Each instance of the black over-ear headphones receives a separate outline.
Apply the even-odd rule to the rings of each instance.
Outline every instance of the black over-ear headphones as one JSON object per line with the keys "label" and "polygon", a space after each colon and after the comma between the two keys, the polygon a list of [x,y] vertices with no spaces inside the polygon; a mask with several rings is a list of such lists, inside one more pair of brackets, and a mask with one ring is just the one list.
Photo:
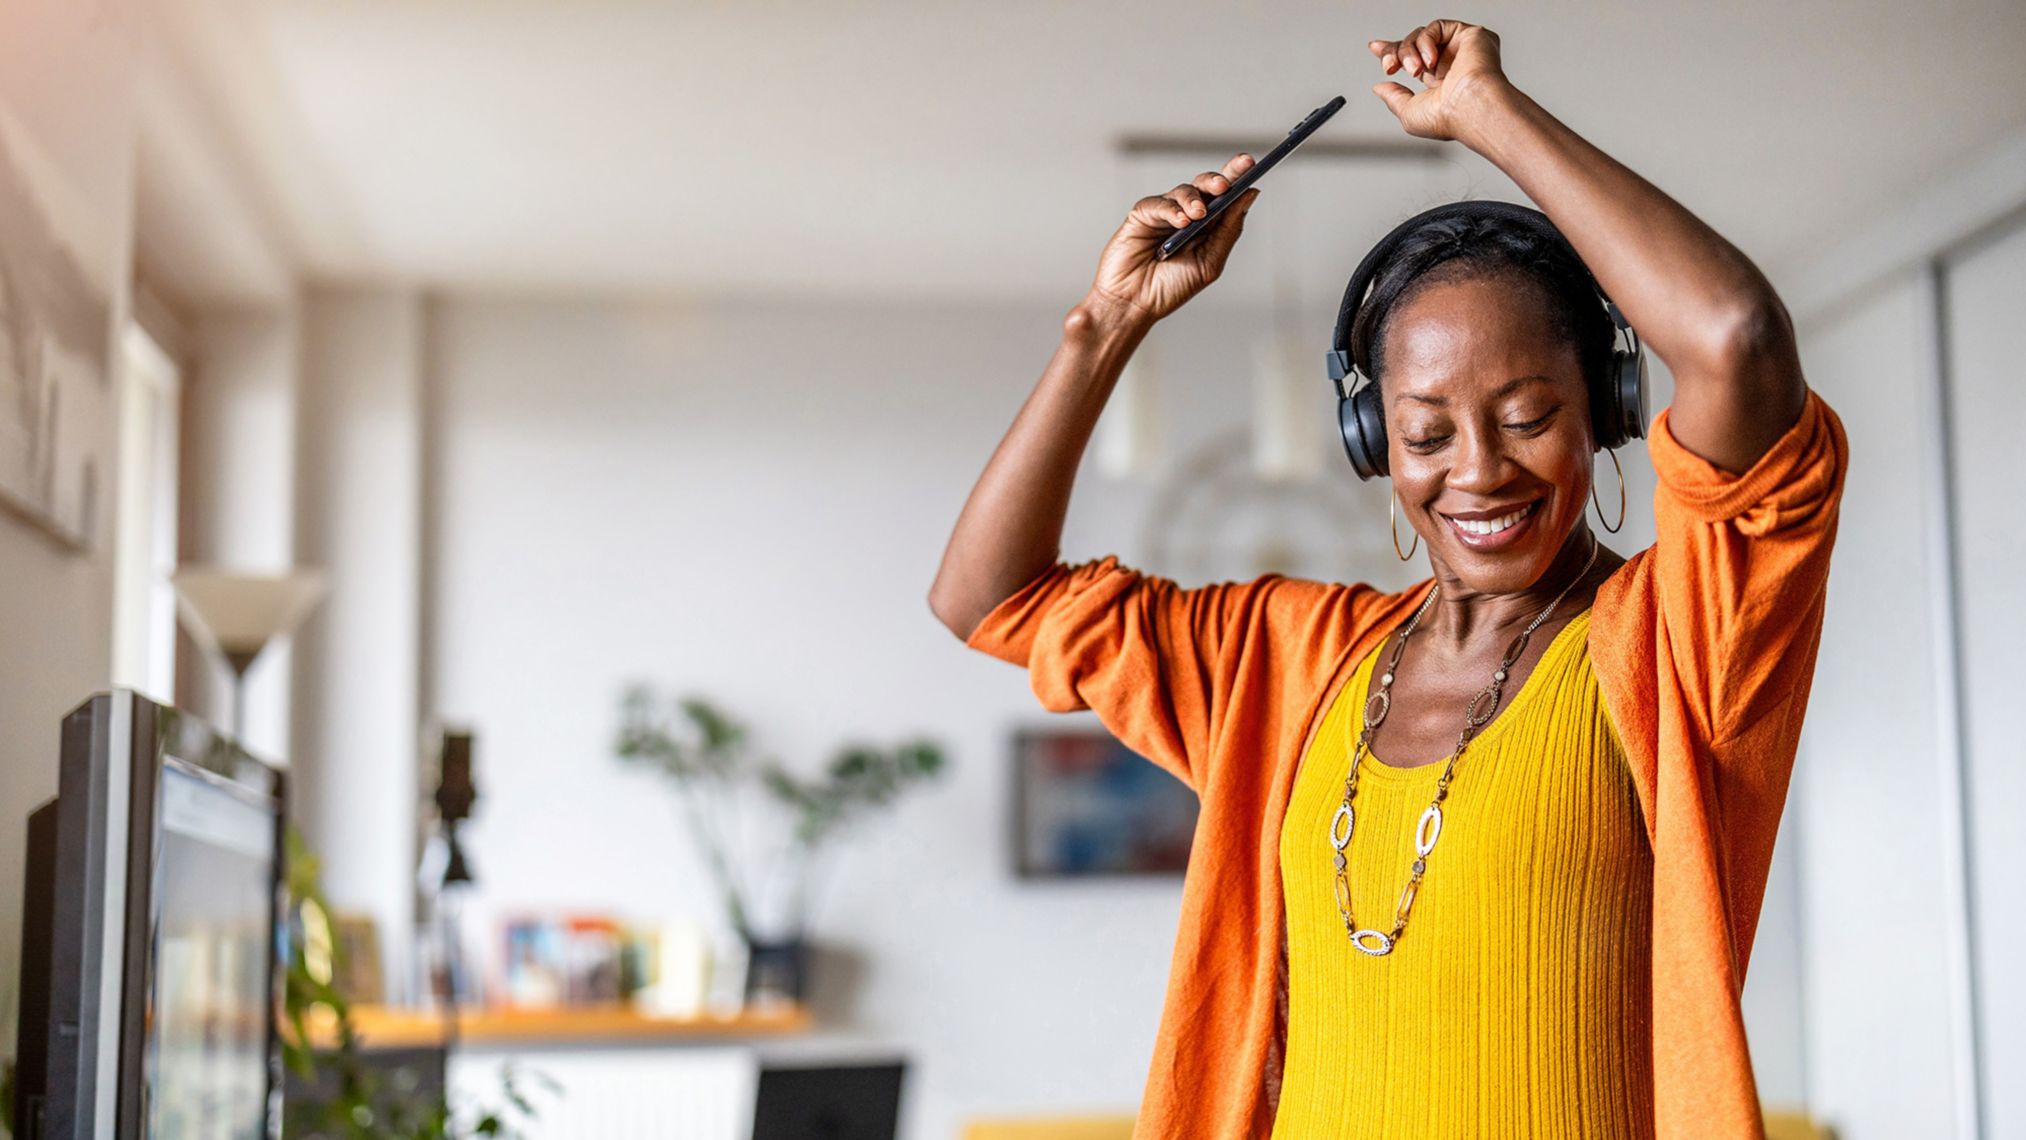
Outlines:
{"label": "black over-ear headphones", "polygon": [[[1353,360],[1351,336],[1357,313],[1374,278],[1404,238],[1429,222],[1455,217],[1496,219],[1519,223],[1562,247],[1580,266],[1581,258],[1551,221],[1542,212],[1513,203],[1493,200],[1472,200],[1441,205],[1403,221],[1366,254],[1350,280],[1343,299],[1327,359],[1328,371],[1339,400],[1339,424],[1348,457],[1361,480],[1389,474],[1388,447],[1380,390],[1369,372],[1369,361]],[[1595,439],[1601,448],[1615,448],[1633,438],[1643,438],[1648,419],[1645,358],[1636,333],[1585,267],[1585,274],[1605,304],[1614,328],[1628,335],[1630,350],[1614,347],[1610,366],[1602,377],[1590,377],[1590,399]],[[1367,383],[1347,393],[1344,380],[1355,373],[1364,376]]]}

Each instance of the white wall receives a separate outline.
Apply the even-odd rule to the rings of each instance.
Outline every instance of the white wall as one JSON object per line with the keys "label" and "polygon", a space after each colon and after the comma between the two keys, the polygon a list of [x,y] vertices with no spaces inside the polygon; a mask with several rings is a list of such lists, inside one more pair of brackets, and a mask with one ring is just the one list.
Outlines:
{"label": "white wall", "polygon": [[[817,917],[818,935],[860,951],[870,971],[850,1029],[907,1047],[918,1065],[908,1096],[908,1136],[946,1138],[968,1114],[1133,1106],[1142,1090],[1178,915],[1179,882],[1023,885],[1012,879],[1005,843],[1008,729],[1045,718],[1019,671],[965,649],[929,615],[924,595],[964,495],[1055,346],[1061,313],[1034,309],[476,299],[443,303],[430,335],[437,417],[429,628],[433,714],[477,727],[482,795],[472,854],[492,912],[539,906],[608,907],[643,917],[709,913],[711,901],[667,793],[647,777],[622,770],[607,752],[620,685],[634,676],[712,696],[751,721],[780,756],[813,764],[844,738],[931,731],[952,746],[952,778],[909,803],[844,850]],[[1254,338],[1269,327],[1265,315],[1200,308],[1167,321],[1146,344],[1174,460],[1245,417]],[[1765,1095],[1790,1104],[1801,1096],[1790,845],[1784,842],[1748,986],[1748,1012]],[[1138,558],[1149,489],[1100,477],[1092,457],[1070,513],[1064,556]],[[1395,562],[1386,535],[1385,486],[1356,486],[1337,521],[1359,554],[1333,574],[1398,587],[1425,571]],[[1652,541],[1652,473],[1641,445],[1625,449],[1631,513],[1613,547],[1629,553]],[[1316,350],[1316,441],[1348,484]],[[1327,331],[1329,314],[1313,314],[1302,327]],[[1656,409],[1672,390],[1662,369]]]}
{"label": "white wall", "polygon": [[[1138,1097],[1153,1039],[1180,896],[1176,882],[1016,886],[1004,844],[1007,728],[1042,716],[1019,672],[967,650],[931,617],[925,599],[945,535],[976,472],[1051,350],[1060,315],[836,308],[582,305],[506,301],[446,305],[435,338],[441,420],[433,622],[435,714],[475,726],[482,797],[471,855],[494,906],[612,907],[643,916],[710,913],[711,902],[667,791],[645,776],[622,770],[608,752],[620,686],[634,676],[709,695],[754,724],[769,747],[791,762],[818,763],[844,739],[931,732],[951,746],[953,772],[843,851],[816,918],[820,937],[849,945],[869,963],[854,1029],[904,1045],[916,1060],[907,1102],[913,1137],[952,1136],[960,1112],[1039,1106],[1130,1107]],[[1138,523],[1104,494],[1081,500],[1068,550],[1095,553]]]}
{"label": "white wall", "polygon": [[[0,1054],[13,1054],[25,824],[28,812],[55,792],[60,717],[109,682],[112,638],[113,494],[116,471],[102,472],[94,547],[83,555],[58,546],[14,515],[0,511]],[[67,184],[76,199],[58,216],[59,239],[74,246],[92,274],[111,289],[115,322],[127,312],[131,230],[133,95],[128,73],[133,52],[131,12],[120,2],[79,5],[57,0],[22,0],[0,9],[0,106]],[[116,418],[110,414],[96,429],[105,455],[115,455]],[[108,359],[116,359],[108,327]]]}

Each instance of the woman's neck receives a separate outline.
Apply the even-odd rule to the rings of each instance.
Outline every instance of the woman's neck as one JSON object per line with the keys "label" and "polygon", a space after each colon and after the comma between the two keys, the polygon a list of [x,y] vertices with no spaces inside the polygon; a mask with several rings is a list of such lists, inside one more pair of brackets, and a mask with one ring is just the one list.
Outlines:
{"label": "woman's neck", "polygon": [[1600,550],[1583,583],[1570,587],[1589,559],[1596,539],[1586,524],[1574,529],[1546,571],[1533,585],[1514,593],[1484,593],[1471,588],[1431,551],[1430,560],[1440,594],[1417,631],[1445,650],[1462,654],[1481,649],[1486,640],[1495,640],[1501,648],[1523,627],[1532,622],[1566,587],[1569,591],[1557,609],[1562,616],[1577,612],[1588,602],[1599,570],[1605,569],[1605,552]]}

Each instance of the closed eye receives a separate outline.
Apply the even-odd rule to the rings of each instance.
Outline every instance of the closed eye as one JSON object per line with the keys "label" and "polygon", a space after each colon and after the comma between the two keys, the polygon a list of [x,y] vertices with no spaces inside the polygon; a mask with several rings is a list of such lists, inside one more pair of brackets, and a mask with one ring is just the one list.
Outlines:
{"label": "closed eye", "polygon": [[1538,430],[1550,421],[1561,408],[1557,407],[1549,409],[1543,416],[1523,423],[1510,423],[1503,426],[1511,430],[1523,433],[1531,433]]}
{"label": "closed eye", "polygon": [[[1503,425],[1509,430],[1526,435],[1535,434],[1544,428],[1562,408],[1558,406],[1548,410],[1543,416],[1521,423],[1510,423]],[[1431,453],[1452,437],[1445,434],[1418,439],[1407,439],[1402,441],[1409,451],[1422,454]]]}

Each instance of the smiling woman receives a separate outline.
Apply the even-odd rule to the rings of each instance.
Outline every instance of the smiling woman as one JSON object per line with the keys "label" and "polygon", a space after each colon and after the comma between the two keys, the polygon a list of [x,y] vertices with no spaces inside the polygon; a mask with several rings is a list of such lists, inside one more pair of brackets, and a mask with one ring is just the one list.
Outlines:
{"label": "smiling woman", "polygon": [[[931,609],[970,646],[1023,666],[1049,710],[1094,709],[1121,741],[1182,778],[1202,799],[1174,970],[1137,1134],[1166,1137],[1761,1136],[1739,999],[1814,664],[1847,454],[1838,417],[1804,384],[1786,310],[1751,262],[1672,199],[1577,136],[1508,82],[1490,30],[1442,19],[1369,47],[1387,76],[1405,70],[1424,90],[1384,81],[1373,89],[1411,135],[1460,142],[1499,165],[1545,212],[1492,202],[1441,208],[1396,229],[1354,276],[1330,358],[1337,380],[1360,368],[1374,386],[1342,394],[1339,423],[1359,475],[1387,474],[1431,577],[1402,592],[1273,576],[1188,589],[1105,559],[1066,565],[1058,545],[1076,465],[1112,386],[1148,328],[1219,277],[1258,191],[1242,199],[1180,255],[1161,262],[1151,252],[1251,165],[1247,155],[1134,205],[1104,251],[1090,293],[1067,314],[1062,344],[964,506],[930,595]],[[1658,476],[1654,545],[1627,557],[1604,548],[1586,522],[1595,453],[1645,433]],[[1676,401],[1645,425],[1640,344],[1668,362]],[[1632,352],[1614,351],[1614,327],[1638,328]]]}

